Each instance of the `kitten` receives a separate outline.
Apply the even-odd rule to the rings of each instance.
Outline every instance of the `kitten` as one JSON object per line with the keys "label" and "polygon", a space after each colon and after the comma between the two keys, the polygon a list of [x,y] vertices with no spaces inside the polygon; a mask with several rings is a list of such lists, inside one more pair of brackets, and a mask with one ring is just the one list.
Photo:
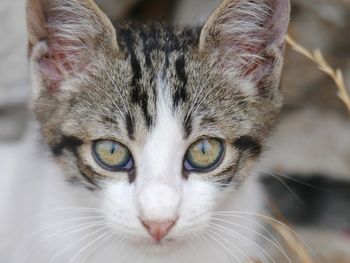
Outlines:
{"label": "kitten", "polygon": [[283,58],[284,39],[289,21],[289,0],[225,0],[201,28],[185,28],[160,24],[138,25],[113,25],[91,0],[28,0],[27,11],[30,65],[33,84],[33,103],[43,139],[51,150],[52,156],[46,156],[43,145],[30,153],[19,153],[18,159],[33,157],[32,165],[15,167],[24,180],[16,186],[8,198],[23,208],[8,212],[7,229],[20,228],[6,244],[17,247],[13,256],[8,256],[4,252],[5,262],[19,263],[92,262],[191,262],[195,260],[203,262],[247,262],[250,256],[257,256],[264,260],[269,257],[254,240],[259,224],[256,214],[260,209],[259,189],[254,183],[253,168],[263,148],[282,103],[279,87]]}

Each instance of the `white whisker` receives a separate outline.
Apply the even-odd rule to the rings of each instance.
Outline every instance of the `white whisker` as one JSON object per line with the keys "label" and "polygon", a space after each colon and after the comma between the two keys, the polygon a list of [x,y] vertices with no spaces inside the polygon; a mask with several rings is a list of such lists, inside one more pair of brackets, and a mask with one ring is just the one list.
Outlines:
{"label": "white whisker", "polygon": [[[225,244],[226,243],[228,243],[228,245],[232,245],[235,250],[236,253],[238,249],[238,252],[244,257],[246,257],[247,260],[249,258],[243,254],[242,250],[241,250],[237,248],[237,246],[231,243],[231,244],[224,238],[219,234],[214,231],[211,230],[213,229],[209,229],[208,233],[211,238],[218,244],[227,252],[234,258],[235,258],[237,262],[239,262],[241,261],[238,256],[231,251]],[[222,243],[220,240],[216,239],[219,238],[225,242],[225,243]],[[213,235],[215,235],[217,238],[214,237]]]}
{"label": "white whisker", "polygon": [[260,214],[253,212],[233,211],[218,211],[214,212],[209,213],[214,216],[226,216],[228,217],[238,215],[255,216],[260,218],[268,222],[276,224],[284,228],[288,231],[290,232],[297,237],[308,250],[312,251],[311,247],[307,244],[305,240],[294,230],[290,227],[284,223],[274,218],[263,214]]}
{"label": "white whisker", "polygon": [[[44,237],[46,238],[42,240],[32,247],[25,255],[23,261],[24,263],[24,260],[30,257],[30,255],[34,253],[36,249],[45,247],[44,244],[49,242],[49,240],[54,238],[58,236],[62,236],[62,237],[68,234],[72,234],[77,233],[81,231],[96,227],[105,225],[105,221],[98,221],[94,222],[91,222],[83,224],[80,224],[61,229],[58,230],[47,236]],[[73,231],[70,230],[75,230]]]}
{"label": "white whisker", "polygon": [[68,250],[70,249],[81,242],[97,234],[103,232],[107,232],[105,231],[109,229],[106,227],[104,227],[86,235],[72,243],[65,247],[60,251],[54,255],[48,263],[52,263],[62,255]]}
{"label": "white whisker", "polygon": [[241,228],[242,229],[246,230],[253,233],[257,236],[261,238],[266,241],[272,245],[282,253],[288,260],[288,262],[292,263],[291,262],[287,254],[285,253],[280,245],[281,244],[276,244],[276,243],[260,233],[254,230],[247,227],[243,226],[239,224],[234,223],[228,220],[226,220],[219,218],[213,218],[213,220],[229,224],[230,225]]}
{"label": "white whisker", "polygon": [[236,238],[238,237],[241,239],[245,240],[255,249],[263,256],[259,258],[265,262],[266,260],[266,256],[273,262],[275,262],[275,260],[259,245],[254,241],[248,238],[242,234],[237,231],[234,230],[215,223],[211,223],[210,225],[212,228],[217,230],[223,233],[224,234],[228,234],[230,233],[232,237]]}
{"label": "white whisker", "polygon": [[108,232],[104,232],[106,233],[102,234],[89,243],[78,251],[71,259],[68,263],[72,263],[87,249],[99,241],[107,237],[111,237],[112,235],[112,234]]}

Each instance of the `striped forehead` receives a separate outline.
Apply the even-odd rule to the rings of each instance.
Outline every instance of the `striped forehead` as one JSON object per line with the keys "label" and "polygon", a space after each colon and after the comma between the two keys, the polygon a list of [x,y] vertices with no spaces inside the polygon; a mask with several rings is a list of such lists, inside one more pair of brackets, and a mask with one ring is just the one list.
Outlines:
{"label": "striped forehead", "polygon": [[[154,29],[147,27],[145,28],[129,30],[124,28],[118,30],[119,42],[127,55],[132,72],[132,76],[130,85],[129,100],[131,103],[131,107],[135,109],[134,114],[142,116],[130,116],[140,121],[141,117],[147,129],[154,127],[159,114],[157,108],[160,101],[158,97],[162,94],[161,100],[166,100],[167,107],[175,114],[179,109],[179,104],[185,104],[188,99],[188,93],[187,89],[188,75],[186,71],[187,63],[187,56],[197,42],[198,36],[194,31],[187,30],[177,31],[176,28],[158,28]],[[131,123],[127,123],[129,135],[132,138],[135,131],[135,127],[130,127]]]}

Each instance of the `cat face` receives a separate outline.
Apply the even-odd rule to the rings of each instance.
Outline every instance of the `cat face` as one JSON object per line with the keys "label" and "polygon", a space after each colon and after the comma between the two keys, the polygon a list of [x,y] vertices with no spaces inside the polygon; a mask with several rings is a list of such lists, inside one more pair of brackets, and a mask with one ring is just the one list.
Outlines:
{"label": "cat face", "polygon": [[116,233],[132,243],[148,246],[159,246],[174,242],[183,243],[188,237],[202,234],[208,227],[213,212],[223,208],[227,202],[235,202],[235,198],[260,153],[281,105],[279,88],[284,38],[288,22],[289,6],[287,0],[244,1],[226,0],[209,19],[202,29],[177,27],[154,24],[141,26],[129,25],[113,25],[90,0],[67,0],[63,1],[47,0],[28,1],[28,20],[30,55],[34,92],[34,107],[45,139],[72,189],[83,187],[95,198],[111,231]]}

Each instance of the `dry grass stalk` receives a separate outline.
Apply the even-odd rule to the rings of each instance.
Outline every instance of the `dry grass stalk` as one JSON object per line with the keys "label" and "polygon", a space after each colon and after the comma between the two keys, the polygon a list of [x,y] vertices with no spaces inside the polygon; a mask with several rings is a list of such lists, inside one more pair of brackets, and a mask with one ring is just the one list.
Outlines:
{"label": "dry grass stalk", "polygon": [[266,223],[272,226],[276,233],[280,236],[287,246],[292,253],[293,257],[298,258],[300,263],[315,263],[315,262],[306,249],[304,241],[298,236],[296,232],[294,232],[286,219],[282,213],[272,200],[269,197],[265,196],[267,203],[272,212],[272,217],[277,219],[275,220],[271,220],[266,217]]}
{"label": "dry grass stalk", "polygon": [[[268,220],[267,223],[271,225],[282,238],[293,253],[293,254],[299,258],[301,263],[315,263],[315,262],[312,258],[307,251],[307,250],[296,234],[291,231],[284,223],[280,224]],[[254,259],[249,259],[248,263],[262,263],[261,261]]]}
{"label": "dry grass stalk", "polygon": [[278,223],[273,223],[272,225],[285,241],[290,248],[300,260],[300,262],[305,263],[314,263],[314,261],[308,253],[305,247],[295,235],[295,234],[282,225],[276,224]]}
{"label": "dry grass stalk", "polygon": [[315,63],[319,68],[322,71],[331,77],[335,83],[338,89],[338,96],[343,102],[346,106],[350,113],[350,98],[348,90],[345,83],[342,71],[339,69],[333,69],[325,59],[321,51],[318,49],[311,51],[308,50],[295,41],[289,34],[286,38],[287,43],[297,52],[301,54],[309,59]]}

